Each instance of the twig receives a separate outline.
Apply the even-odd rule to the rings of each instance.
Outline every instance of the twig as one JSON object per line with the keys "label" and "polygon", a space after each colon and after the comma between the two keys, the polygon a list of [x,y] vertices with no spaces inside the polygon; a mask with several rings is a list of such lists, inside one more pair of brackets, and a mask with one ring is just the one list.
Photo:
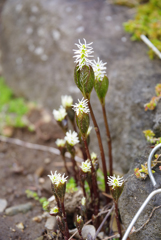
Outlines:
{"label": "twig", "polygon": [[161,205],[158,206],[153,208],[152,212],[151,212],[149,217],[145,223],[139,228],[131,232],[134,233],[135,233],[139,231],[143,228],[145,227],[145,224],[146,226],[149,222],[155,210],[161,207]]}
{"label": "twig", "polygon": [[98,228],[94,237],[93,240],[95,240],[97,236],[104,224],[107,219],[113,210],[114,208],[114,204],[112,207],[106,215],[102,222]]}
{"label": "twig", "polygon": [[119,238],[120,236],[118,233],[114,235],[111,235],[113,236],[103,238],[102,240],[106,240],[115,238]]}
{"label": "twig", "polygon": [[[31,149],[39,150],[43,151],[47,151],[57,155],[60,155],[61,154],[59,150],[55,148],[51,147],[48,147],[43,145],[35,144],[23,141],[19,139],[14,138],[10,138],[3,136],[0,135],[0,141],[13,144],[17,145]],[[77,156],[75,156],[75,160],[78,162],[82,162],[83,160],[83,159]],[[68,152],[66,152],[64,157],[71,158],[71,154]]]}

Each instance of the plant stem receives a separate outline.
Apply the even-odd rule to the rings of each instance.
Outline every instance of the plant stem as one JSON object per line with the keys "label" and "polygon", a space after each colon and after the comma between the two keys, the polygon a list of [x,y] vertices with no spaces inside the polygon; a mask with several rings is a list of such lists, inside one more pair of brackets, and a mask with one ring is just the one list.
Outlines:
{"label": "plant stem", "polygon": [[115,204],[115,209],[116,219],[118,230],[120,236],[119,239],[121,240],[122,238],[121,225],[119,219],[118,205],[119,204],[115,201],[114,200]]}
{"label": "plant stem", "polygon": [[62,153],[62,157],[64,162],[64,168],[65,166],[67,176],[71,175],[70,174],[69,170],[68,170],[65,158],[65,157]]}
{"label": "plant stem", "polygon": [[109,154],[109,168],[110,176],[114,175],[113,174],[113,165],[112,150],[112,144],[111,139],[110,132],[108,124],[107,116],[106,113],[105,104],[101,104],[102,106],[103,115],[104,119],[105,127],[106,129],[107,139]]}
{"label": "plant stem", "polygon": [[68,228],[66,215],[64,206],[64,202],[61,202],[61,205],[64,218],[65,224],[65,228],[66,236],[64,236],[66,240],[68,240],[70,236],[69,235],[69,229]]}
{"label": "plant stem", "polygon": [[78,177],[77,172],[77,166],[76,162],[74,158],[75,157],[71,155],[71,159],[73,164],[73,168],[74,176],[76,182],[78,185],[78,178],[77,175]]}
{"label": "plant stem", "polygon": [[98,187],[96,177],[95,171],[92,163],[91,157],[89,151],[87,142],[85,138],[83,138],[84,143],[88,159],[89,159],[91,163],[92,181],[93,185],[92,188],[93,186],[94,198],[94,214],[97,215],[98,213],[99,206],[99,202]]}
{"label": "plant stem", "polygon": [[89,100],[88,102],[88,106],[90,110],[90,112],[93,122],[97,137],[99,145],[100,151],[102,162],[103,172],[104,176],[105,188],[105,192],[108,193],[110,192],[109,187],[107,183],[107,169],[106,165],[104,152],[101,138],[99,128],[94,115],[90,102]]}

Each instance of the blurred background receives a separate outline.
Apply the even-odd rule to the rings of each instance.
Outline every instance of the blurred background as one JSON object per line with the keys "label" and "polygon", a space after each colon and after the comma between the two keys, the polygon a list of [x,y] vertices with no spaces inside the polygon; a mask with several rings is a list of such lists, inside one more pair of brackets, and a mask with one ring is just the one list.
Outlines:
{"label": "blurred background", "polygon": [[[161,80],[161,72],[160,61],[151,50],[148,57],[148,48],[142,41],[130,41],[133,40],[140,40],[140,35],[145,34],[159,49],[161,45],[161,4],[159,0],[142,1],[134,0],[117,0],[115,1],[105,0],[0,0],[0,74],[5,82],[12,90],[15,96],[31,101],[34,101],[51,110],[58,109],[61,102],[61,95],[72,95],[75,102],[82,97],[80,92],[74,84],[73,73],[74,68],[73,49],[76,49],[75,43],[78,43],[78,38],[82,42],[84,37],[88,42],[93,42],[94,54],[95,60],[98,56],[103,62],[107,62],[107,74],[110,83],[108,93],[106,99],[106,107],[112,138],[113,145],[114,167],[118,172],[127,172],[131,162],[138,154],[142,154],[146,141],[142,132],[144,130],[152,127],[155,113],[148,112],[144,113],[144,104],[149,101],[154,94],[155,85]],[[93,108],[97,118],[104,144],[105,151],[107,156],[107,152],[106,139],[102,113],[98,100],[93,90],[91,98]],[[91,149],[99,153],[97,140],[93,129],[92,133]]]}

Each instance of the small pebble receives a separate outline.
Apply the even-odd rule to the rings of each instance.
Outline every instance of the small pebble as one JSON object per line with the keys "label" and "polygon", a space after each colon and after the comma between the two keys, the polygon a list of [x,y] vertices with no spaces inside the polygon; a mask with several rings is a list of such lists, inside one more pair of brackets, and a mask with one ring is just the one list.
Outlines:
{"label": "small pebble", "polygon": [[44,162],[45,164],[49,164],[51,161],[51,159],[49,158],[45,158]]}
{"label": "small pebble", "polygon": [[0,199],[0,212],[3,212],[7,206],[7,202],[6,199]]}
{"label": "small pebble", "polygon": [[57,227],[57,221],[55,216],[49,216],[45,224],[45,228],[49,230],[53,230],[54,231]]}
{"label": "small pebble", "polygon": [[29,203],[17,205],[6,209],[5,212],[5,214],[11,216],[15,215],[19,213],[25,213],[32,209],[33,208],[33,204],[31,202],[27,202]]}
{"label": "small pebble", "polygon": [[45,180],[44,178],[39,178],[39,183],[42,184],[46,181]]}
{"label": "small pebble", "polygon": [[22,222],[21,222],[17,224],[16,223],[16,227],[20,229],[20,230],[24,230],[25,227],[24,226]]}

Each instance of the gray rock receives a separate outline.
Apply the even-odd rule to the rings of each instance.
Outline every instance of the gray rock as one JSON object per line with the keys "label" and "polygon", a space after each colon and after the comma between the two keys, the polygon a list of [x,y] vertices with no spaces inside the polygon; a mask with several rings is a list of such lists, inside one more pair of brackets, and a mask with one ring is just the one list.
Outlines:
{"label": "gray rock", "polygon": [[6,209],[5,212],[5,214],[11,216],[15,215],[19,213],[25,213],[29,211],[30,210],[32,210],[33,206],[34,205],[30,202],[27,202],[29,203],[17,205]]}
{"label": "gray rock", "polygon": [[7,202],[6,199],[0,199],[0,213],[4,211],[7,206]]}
{"label": "gray rock", "polygon": [[[7,0],[3,10],[1,23],[2,31],[0,38],[2,53],[2,64],[4,76],[7,82],[14,90],[17,95],[24,96],[32,101],[35,100],[52,109],[60,107],[60,95],[72,94],[76,102],[82,96],[74,84],[73,75],[74,66],[72,49],[77,47],[73,45],[79,39],[86,38],[87,42],[94,41],[95,59],[98,55],[105,62],[107,62],[107,72],[110,82],[106,105],[113,144],[114,166],[115,170],[125,172],[129,169],[131,159],[141,152],[146,143],[144,136],[141,131],[152,127],[152,120],[155,114],[147,111],[145,114],[143,105],[154,95],[154,87],[160,80],[161,75],[160,60],[155,60],[151,61],[147,55],[147,47],[143,43],[131,42],[129,34],[125,33],[123,29],[122,23],[133,17],[127,8],[123,7],[115,6],[103,0],[97,1],[91,1],[49,0],[44,3],[44,0]],[[92,105],[97,118],[103,139],[106,157],[108,160],[108,148],[107,148],[104,124],[99,102],[94,91],[92,93]],[[97,139],[93,129],[91,139],[91,149],[99,154]]]}
{"label": "gray rock", "polygon": [[[129,172],[126,176],[127,181],[124,188],[123,192],[119,200],[119,207],[122,221],[126,230],[132,219],[142,204],[148,196],[154,189],[150,180],[148,176],[145,180],[140,180],[135,177],[134,172],[134,168],[140,168],[141,164],[147,161],[147,154],[146,157],[140,157],[135,160]],[[146,240],[153,239],[157,240],[161,239],[160,225],[161,219],[161,208],[158,208],[153,214],[148,223],[139,231],[130,235],[130,240],[136,240],[141,239]],[[150,215],[154,207],[161,205],[161,194],[158,194],[150,200],[150,201],[143,211],[135,224],[135,229],[139,228],[146,222]],[[154,169],[155,171],[154,176],[157,183],[161,184],[161,173],[157,165]]]}

